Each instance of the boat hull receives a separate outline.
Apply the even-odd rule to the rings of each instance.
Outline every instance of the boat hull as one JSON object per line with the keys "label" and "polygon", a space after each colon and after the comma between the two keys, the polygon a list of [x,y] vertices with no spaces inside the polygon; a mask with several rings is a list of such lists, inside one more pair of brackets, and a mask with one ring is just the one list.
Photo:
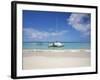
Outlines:
{"label": "boat hull", "polygon": [[49,44],[49,47],[64,47],[64,45],[60,43],[53,43]]}

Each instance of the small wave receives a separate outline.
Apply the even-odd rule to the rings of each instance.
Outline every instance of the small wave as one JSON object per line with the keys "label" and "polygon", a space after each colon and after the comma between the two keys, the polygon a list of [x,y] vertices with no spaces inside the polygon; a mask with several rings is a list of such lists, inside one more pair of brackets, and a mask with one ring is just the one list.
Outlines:
{"label": "small wave", "polygon": [[90,52],[90,50],[88,49],[82,49],[84,50],[79,49],[75,50],[77,49],[73,49],[63,50],[46,50],[34,49],[23,49],[23,53],[27,53],[38,52],[74,52],[72,53],[79,52]]}

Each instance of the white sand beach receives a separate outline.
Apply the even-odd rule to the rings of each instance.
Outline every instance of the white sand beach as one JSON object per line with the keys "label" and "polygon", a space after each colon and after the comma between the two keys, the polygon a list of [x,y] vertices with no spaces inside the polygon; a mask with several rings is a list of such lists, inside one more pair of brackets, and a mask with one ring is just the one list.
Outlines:
{"label": "white sand beach", "polygon": [[23,69],[27,70],[30,69],[40,69],[55,68],[61,68],[76,67],[83,67],[90,66],[91,64],[90,58],[91,58],[90,50],[85,49],[71,50],[73,49],[67,50],[37,50],[27,49],[23,49]]}

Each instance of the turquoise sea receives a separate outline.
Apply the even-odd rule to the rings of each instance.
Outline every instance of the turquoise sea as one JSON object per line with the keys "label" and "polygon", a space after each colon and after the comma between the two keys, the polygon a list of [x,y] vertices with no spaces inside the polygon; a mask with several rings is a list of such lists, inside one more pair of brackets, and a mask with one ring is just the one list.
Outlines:
{"label": "turquoise sea", "polygon": [[50,42],[24,42],[23,45],[23,49],[42,49],[46,50],[50,49],[54,50],[59,49],[57,50],[61,49],[59,50],[66,49],[90,49],[90,43],[78,43],[66,42],[62,42],[63,45],[64,43],[64,47],[48,47],[49,43]]}

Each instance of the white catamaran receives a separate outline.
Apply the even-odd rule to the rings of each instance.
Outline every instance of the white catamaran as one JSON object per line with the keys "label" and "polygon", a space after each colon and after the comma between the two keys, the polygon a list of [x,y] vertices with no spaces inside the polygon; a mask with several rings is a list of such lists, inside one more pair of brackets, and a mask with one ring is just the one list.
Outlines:
{"label": "white catamaran", "polygon": [[[49,47],[63,47],[64,45],[64,44],[58,41],[53,42],[49,43]],[[57,29],[57,17],[56,19],[56,31]]]}
{"label": "white catamaran", "polygon": [[53,42],[49,44],[49,47],[63,47],[64,45],[60,42],[56,42],[58,41],[54,42]]}

